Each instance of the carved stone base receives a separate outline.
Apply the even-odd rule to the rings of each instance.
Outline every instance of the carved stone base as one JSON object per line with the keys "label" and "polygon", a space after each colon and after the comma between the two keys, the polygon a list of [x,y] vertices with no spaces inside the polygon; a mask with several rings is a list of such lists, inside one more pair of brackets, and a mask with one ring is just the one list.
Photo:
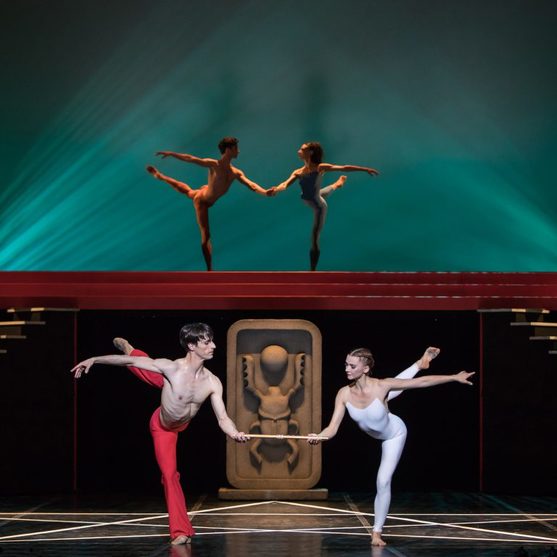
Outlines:
{"label": "carved stone base", "polygon": [[246,489],[220,488],[218,492],[219,499],[226,500],[318,500],[326,500],[328,497],[328,489],[324,488],[314,489]]}

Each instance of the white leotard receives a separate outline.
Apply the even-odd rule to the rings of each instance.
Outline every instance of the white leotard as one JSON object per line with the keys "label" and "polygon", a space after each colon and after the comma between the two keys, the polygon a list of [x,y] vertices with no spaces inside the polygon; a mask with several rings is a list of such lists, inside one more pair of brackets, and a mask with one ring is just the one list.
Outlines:
{"label": "white leotard", "polygon": [[371,404],[362,409],[355,407],[349,402],[346,403],[346,407],[350,416],[365,433],[376,439],[383,440],[392,439],[399,435],[406,434],[406,427],[403,421],[397,416],[389,412],[384,403],[378,399],[374,399]]}
{"label": "white leotard", "polygon": [[[381,532],[389,509],[391,497],[391,480],[403,450],[406,438],[407,430],[403,421],[397,416],[389,412],[385,402],[375,398],[367,407],[360,409],[346,401],[346,408],[350,416],[365,433],[374,438],[382,441],[382,455],[377,477],[377,492],[374,505],[375,522],[373,528],[374,532]],[[397,378],[408,379],[414,377],[419,370],[418,364],[414,364],[396,376]],[[402,390],[390,392],[385,400],[391,400],[400,394]]]}

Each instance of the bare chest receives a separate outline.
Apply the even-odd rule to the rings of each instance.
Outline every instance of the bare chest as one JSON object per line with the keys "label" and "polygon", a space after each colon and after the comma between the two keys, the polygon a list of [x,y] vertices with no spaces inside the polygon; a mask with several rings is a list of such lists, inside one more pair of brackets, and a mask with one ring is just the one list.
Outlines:
{"label": "bare chest", "polygon": [[180,402],[184,404],[189,404],[191,403],[200,404],[208,397],[210,389],[208,382],[206,378],[200,379],[191,378],[186,375],[177,375],[169,379],[168,386],[169,394],[176,402]]}
{"label": "bare chest", "polygon": [[224,168],[218,167],[209,169],[208,185],[211,192],[221,195],[227,192],[236,176],[231,168]]}

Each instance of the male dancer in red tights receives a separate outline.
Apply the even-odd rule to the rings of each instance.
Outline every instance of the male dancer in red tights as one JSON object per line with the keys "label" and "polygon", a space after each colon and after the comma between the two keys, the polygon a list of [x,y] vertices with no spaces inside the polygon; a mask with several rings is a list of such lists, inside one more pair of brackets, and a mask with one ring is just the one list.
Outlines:
{"label": "male dancer in red tights", "polygon": [[227,414],[222,396],[223,388],[219,379],[204,366],[205,361],[212,358],[215,347],[213,340],[213,332],[208,325],[201,323],[187,324],[180,330],[180,343],[186,351],[185,357],[175,360],[149,358],[144,352],[135,349],[123,338],[114,338],[114,345],[125,354],[93,357],[79,363],[72,370],[77,378],[88,372],[91,366],[96,363],[123,366],[127,366],[132,372],[146,383],[162,389],[161,406],[155,410],[150,421],[150,430],[153,438],[156,458],[161,471],[169,517],[171,544],[188,544],[195,533],[188,516],[184,495],[179,480],[176,461],[176,446],[178,433],[186,429],[204,401],[209,397],[221,430],[237,442],[245,442],[250,438],[244,433],[239,431]]}

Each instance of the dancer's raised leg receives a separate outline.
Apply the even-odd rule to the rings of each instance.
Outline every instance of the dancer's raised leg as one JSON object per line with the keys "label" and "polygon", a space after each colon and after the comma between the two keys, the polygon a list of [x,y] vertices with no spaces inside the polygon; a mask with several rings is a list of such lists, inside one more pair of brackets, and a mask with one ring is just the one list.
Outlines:
{"label": "dancer's raised leg", "polygon": [[432,360],[438,356],[440,352],[440,349],[435,347],[428,347],[418,362],[420,369],[428,369]]}
{"label": "dancer's raised leg", "polygon": [[[397,379],[411,379],[421,370],[429,368],[431,362],[440,352],[440,348],[428,347],[421,358],[411,366],[396,376]],[[392,390],[387,396],[387,402],[395,398],[401,394],[404,390]]]}
{"label": "dancer's raised leg", "polygon": [[167,176],[163,174],[159,171],[153,166],[147,166],[146,169],[153,177],[159,180],[163,181],[167,183],[174,189],[180,193],[187,195],[190,199],[194,199],[197,190],[193,189],[188,185],[184,183]]}
{"label": "dancer's raised leg", "polygon": [[345,183],[347,179],[347,175],[342,175],[334,183],[320,190],[319,193],[324,199],[334,191],[344,186]]}
{"label": "dancer's raised leg", "polygon": [[[131,366],[127,366],[130,371],[145,383],[157,388],[162,388],[164,381],[163,375],[137,367]],[[148,354],[140,350],[134,349],[132,345],[127,340],[120,337],[113,338],[113,345],[119,350],[128,355],[142,357],[148,357]]]}

